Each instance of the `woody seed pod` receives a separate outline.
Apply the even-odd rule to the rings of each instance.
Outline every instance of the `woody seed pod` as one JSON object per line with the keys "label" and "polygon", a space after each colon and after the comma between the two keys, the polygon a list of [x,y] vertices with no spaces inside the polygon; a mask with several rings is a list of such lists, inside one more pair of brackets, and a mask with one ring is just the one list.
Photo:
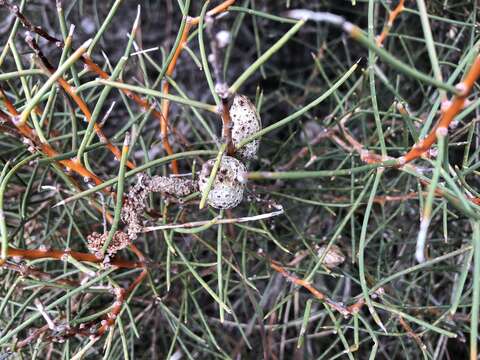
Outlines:
{"label": "woody seed pod", "polygon": [[323,257],[324,256],[322,263],[324,265],[328,268],[332,268],[342,264],[345,260],[345,256],[339,247],[335,245],[331,245],[324,257],[325,250],[326,251],[328,246],[324,245],[318,249],[317,253],[319,257]]}
{"label": "woody seed pod", "polygon": [[[235,207],[242,201],[245,184],[245,177],[246,169],[244,164],[235,158],[226,155],[223,156],[214,181],[208,195],[207,202],[210,206],[219,209],[226,209]],[[199,178],[199,187],[202,192],[206,191],[208,181],[214,165],[215,163],[215,159],[211,159],[203,165]]]}
{"label": "woody seed pod", "polygon": [[[235,95],[230,111],[230,116],[232,123],[232,127],[231,131],[233,144],[237,146],[241,141],[257,132],[261,129],[261,120],[253,103],[244,95]],[[259,145],[259,140],[253,140],[239,149],[236,154],[241,158],[245,160],[252,160],[257,156]]]}

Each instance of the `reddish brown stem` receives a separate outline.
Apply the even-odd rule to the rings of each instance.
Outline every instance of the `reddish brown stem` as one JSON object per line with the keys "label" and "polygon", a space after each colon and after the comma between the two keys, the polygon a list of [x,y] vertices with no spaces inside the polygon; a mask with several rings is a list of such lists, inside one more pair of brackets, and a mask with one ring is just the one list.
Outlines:
{"label": "reddish brown stem", "polygon": [[[80,109],[89,123],[92,121],[92,116],[90,111],[88,107],[81,97],[77,95],[75,91],[65,79],[59,77],[58,82],[69,96],[73,99]],[[121,152],[117,146],[113,145],[103,132],[100,126],[96,123],[94,123],[94,129],[102,143],[104,143],[108,149],[112,152],[119,162],[121,157]],[[131,161],[127,161],[126,164],[130,169],[134,169],[136,167]],[[79,159],[76,160],[79,161]]]}
{"label": "reddish brown stem", "polygon": [[226,99],[222,99],[222,116],[221,114],[223,124],[222,129],[223,133],[222,136],[227,145],[227,154],[231,156],[233,156],[235,152],[235,147],[233,143],[231,130],[232,126],[232,125],[229,108],[228,105],[228,100]]}
{"label": "reddish brown stem", "polygon": [[285,171],[289,170],[294,167],[297,162],[304,157],[309,153],[311,147],[318,145],[323,139],[331,137],[333,133],[333,129],[327,129],[325,128],[320,131],[310,142],[309,146],[302,147],[297,153],[295,153],[292,157],[286,164],[279,167],[279,171]]}
{"label": "reddish brown stem", "polygon": [[[169,114],[170,101],[164,98],[161,103],[161,111],[160,126],[161,130],[162,142],[164,148],[169,155],[173,155],[173,150],[168,140]],[[189,32],[191,27],[190,19],[188,19],[183,29],[180,41],[167,68],[166,72],[166,76],[172,76],[177,63],[179,57],[188,39]],[[165,96],[169,94],[170,85],[168,81],[164,81],[162,88],[162,92]],[[178,165],[176,161],[172,161],[172,170],[174,173],[178,173]]]}
{"label": "reddish brown stem", "polygon": [[[49,258],[62,261],[68,256],[72,256],[75,260],[94,263],[99,263],[103,262],[103,259],[99,258],[93,254],[74,251],[52,250],[18,249],[9,247],[7,251],[7,256],[11,258],[16,257],[29,260],[43,259],[47,259]],[[136,262],[114,257],[110,262],[110,264],[119,268],[130,269],[144,268],[145,264],[142,262]]]}
{"label": "reddish brown stem", "polygon": [[[88,123],[92,122],[92,115],[88,106],[80,96],[76,92],[74,88],[66,81],[64,77],[60,77],[57,81],[58,83],[63,89],[74,101],[84,115]],[[48,73],[52,75],[56,70],[51,64],[43,53],[35,40],[31,37],[27,37],[26,41],[35,52]],[[121,157],[121,152],[117,146],[113,145],[104,133],[99,125],[95,121],[94,125],[94,129],[101,141],[114,155],[119,162]],[[135,166],[131,161],[127,161],[127,166],[131,169],[135,168]],[[80,162],[80,159],[76,160]]]}
{"label": "reddish brown stem", "polygon": [[[11,116],[9,116],[0,110],[2,118],[12,125],[16,127],[19,133],[24,137],[28,139],[34,144],[46,155],[50,157],[54,157],[60,155],[50,144],[41,142],[37,135],[35,134],[34,130],[25,123],[16,122],[12,117],[17,117],[20,115],[2,89],[0,87],[0,97],[3,101],[8,111],[10,112]],[[66,167],[68,169],[75,172],[82,177],[94,181],[97,186],[104,182],[98,177],[80,164],[67,158],[66,160],[59,160],[59,163]],[[104,191],[108,193],[108,189]]]}
{"label": "reddish brown stem", "polygon": [[[167,124],[162,113],[155,109],[151,103],[147,100],[143,98],[131,91],[126,89],[120,89],[126,96],[134,101],[139,106],[146,111],[150,110],[153,116],[159,120],[160,124]],[[109,74],[104,71],[85,54],[81,59],[83,61],[90,71],[95,72],[100,78],[105,79],[109,79]],[[173,150],[170,146],[167,135],[165,143],[165,138],[162,139],[162,143],[166,150],[169,155],[173,154]],[[176,160],[172,160],[172,168],[174,173],[178,173],[178,165]],[[172,152],[169,154],[168,146]],[[167,127],[167,133],[168,131],[168,125]]]}
{"label": "reddish brown stem", "polygon": [[[437,129],[443,129],[447,130],[453,120],[464,107],[470,94],[473,89],[475,83],[480,76],[480,55],[477,56],[462,82],[456,85],[461,94],[455,96],[449,103],[447,108],[443,110],[437,123],[425,138],[413,146],[409,152],[404,157],[397,158],[399,166],[421,157],[424,153],[430,149],[437,139]],[[381,156],[370,151],[365,150],[362,144],[355,140],[342,124],[341,125],[344,131],[344,135],[355,151],[357,151],[361,156],[362,161],[369,163],[377,163],[383,160]]]}
{"label": "reddish brown stem", "polygon": [[376,41],[378,46],[381,46],[388,35],[393,24],[395,20],[401,13],[405,8],[404,5],[405,0],[399,0],[399,1],[396,7],[390,13],[388,17],[388,20],[384,26],[381,33],[377,38]]}
{"label": "reddish brown stem", "polygon": [[47,282],[46,285],[47,287],[49,283],[71,286],[79,286],[79,283],[77,281],[66,279],[54,279],[51,275],[47,273],[28,266],[24,264],[15,264],[7,262],[2,265],[2,268],[14,271],[20,273],[24,277],[30,277],[34,279],[40,279]]}
{"label": "reddish brown stem", "polygon": [[116,299],[113,308],[102,322],[100,327],[97,331],[97,336],[102,336],[110,327],[114,325],[117,317],[120,313],[122,309],[124,303],[129,294],[143,281],[147,274],[147,269],[145,265],[145,257],[141,251],[134,245],[130,243],[130,249],[135,253],[142,265],[142,271],[139,275],[126,290],[119,288],[115,289],[116,295]]}
{"label": "reddish brown stem", "polygon": [[417,344],[420,348],[421,349],[426,349],[426,347],[423,343],[419,335],[413,331],[413,330],[410,325],[403,317],[400,316],[398,317],[400,325],[404,328],[404,330],[407,332],[408,336],[412,338]]}
{"label": "reddish brown stem", "polygon": [[442,111],[441,115],[435,127],[430,132],[425,139],[414,145],[410,151],[404,156],[405,162],[410,162],[422,156],[437,140],[437,130],[440,128],[448,129],[448,127],[458,113],[463,109],[467,99],[473,88],[475,83],[480,76],[480,54],[475,59],[475,60],[464,79],[456,86],[460,91],[460,95],[455,96],[448,106],[446,110]]}
{"label": "reddish brown stem", "polygon": [[[189,33],[192,27],[198,25],[201,17],[196,17],[194,18],[188,18],[182,32],[180,41],[167,68],[166,75],[168,76],[172,76],[181,53],[183,50],[188,38]],[[168,140],[169,114],[169,107],[170,103],[169,100],[163,99],[161,105],[162,116],[160,120],[162,140],[163,146],[169,155],[173,154],[173,150]],[[235,0],[227,0],[214,8],[207,12],[207,16],[213,16],[228,10],[231,5],[235,3]],[[168,81],[164,81],[162,88],[162,92],[164,95],[168,95],[170,87]],[[177,174],[178,171],[178,166],[175,160],[172,163],[172,171]],[[230,149],[231,151],[233,148],[233,143]]]}
{"label": "reddish brown stem", "polygon": [[[236,1],[237,0],[226,0],[212,9],[207,12],[207,16],[214,16],[224,12],[228,10],[229,7],[233,5]],[[198,25],[200,21],[200,17],[196,17],[191,19],[191,25]]]}
{"label": "reddish brown stem", "polygon": [[326,295],[317,289],[310,283],[304,280],[297,277],[289,272],[279,263],[270,259],[270,267],[295,284],[304,288],[310,292],[314,297],[321,301],[340,313],[345,316],[351,314],[348,308],[344,307],[343,305],[332,300]]}

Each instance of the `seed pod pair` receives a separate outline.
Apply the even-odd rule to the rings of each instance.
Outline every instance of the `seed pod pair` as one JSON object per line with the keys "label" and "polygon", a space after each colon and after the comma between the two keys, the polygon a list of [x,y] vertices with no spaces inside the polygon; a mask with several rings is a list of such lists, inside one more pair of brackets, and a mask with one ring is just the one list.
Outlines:
{"label": "seed pod pair", "polygon": [[[244,164],[236,158],[229,156],[223,156],[215,180],[209,193],[207,201],[210,206],[220,209],[226,209],[236,207],[242,200],[246,181],[246,168]],[[232,142],[235,147],[245,139],[257,132],[261,129],[261,121],[255,107],[249,99],[242,95],[236,95],[230,108],[231,130]],[[259,141],[255,140],[248,143],[238,150],[234,155],[239,158],[246,161],[254,159],[257,155],[259,146]],[[202,192],[206,191],[208,179],[216,159],[211,159],[203,165],[199,180],[199,187]]]}

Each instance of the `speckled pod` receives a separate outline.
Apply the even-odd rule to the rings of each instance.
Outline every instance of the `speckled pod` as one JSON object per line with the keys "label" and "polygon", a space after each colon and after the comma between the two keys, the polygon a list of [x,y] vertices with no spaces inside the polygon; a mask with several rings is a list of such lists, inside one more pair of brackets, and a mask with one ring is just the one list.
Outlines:
{"label": "speckled pod", "polygon": [[[338,246],[333,244],[330,247],[327,251],[327,247],[326,245],[321,246],[318,250],[317,253],[319,257],[323,257],[324,255],[323,261],[322,263],[328,268],[332,268],[341,265],[345,260],[345,256],[341,250]],[[327,252],[324,256],[325,250]]]}
{"label": "speckled pod", "polygon": [[[230,111],[230,115],[232,123],[232,127],[231,131],[232,135],[232,141],[235,146],[239,144],[243,140],[248,137],[257,132],[261,129],[261,120],[254,105],[246,96],[240,95],[235,95]],[[259,140],[254,140],[241,148],[236,152],[237,156],[245,160],[251,160],[257,157],[259,145]]]}
{"label": "speckled pod", "polygon": [[[207,203],[211,206],[218,209],[226,209],[236,207],[242,201],[245,183],[246,168],[244,164],[235,158],[228,156],[223,156],[215,179],[208,196]],[[212,170],[215,163],[215,159],[211,159],[203,165],[199,178],[199,185],[200,191],[204,192],[206,188]]]}

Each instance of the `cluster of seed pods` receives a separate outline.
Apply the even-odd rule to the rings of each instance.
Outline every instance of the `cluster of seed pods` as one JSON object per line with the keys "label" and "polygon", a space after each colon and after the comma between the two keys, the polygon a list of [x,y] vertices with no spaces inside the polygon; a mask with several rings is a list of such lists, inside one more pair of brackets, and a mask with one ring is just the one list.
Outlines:
{"label": "cluster of seed pods", "polygon": [[[142,215],[145,211],[145,205],[148,194],[154,192],[161,192],[177,197],[184,197],[198,189],[203,193],[207,191],[209,179],[216,161],[215,157],[204,163],[200,173],[198,182],[187,179],[175,177],[174,178],[159,176],[150,177],[145,174],[141,174],[136,185],[130,189],[121,214],[122,221],[125,225],[124,231],[117,231],[114,235],[107,250],[108,255],[113,255],[130,244],[142,232],[143,226]],[[224,155],[221,159],[216,175],[207,198],[208,205],[218,209],[229,209],[237,206],[242,202],[246,183],[247,168],[244,163],[256,158],[259,146],[259,140],[253,140],[237,150],[233,156]],[[238,146],[243,140],[259,131],[261,127],[260,118],[253,103],[246,96],[236,94],[229,109],[231,121],[231,136],[234,147]],[[101,251],[108,237],[108,233],[99,234],[95,232],[88,236],[88,248],[93,253],[102,255]]]}
{"label": "cluster of seed pods", "polygon": [[[252,160],[256,158],[258,152],[259,144],[259,140],[254,140],[237,150],[233,157],[225,155],[221,159],[217,174],[214,180],[207,198],[207,203],[211,206],[218,209],[227,209],[235,207],[241,203],[246,183],[246,176],[247,168],[243,162]],[[243,140],[257,132],[261,129],[261,123],[260,118],[253,103],[246,96],[240,95],[235,95],[233,102],[230,108],[231,128],[231,134],[233,145],[236,146]],[[215,163],[215,159],[211,159],[203,165],[199,178],[199,185],[200,191],[205,192],[208,188],[207,184]]]}

